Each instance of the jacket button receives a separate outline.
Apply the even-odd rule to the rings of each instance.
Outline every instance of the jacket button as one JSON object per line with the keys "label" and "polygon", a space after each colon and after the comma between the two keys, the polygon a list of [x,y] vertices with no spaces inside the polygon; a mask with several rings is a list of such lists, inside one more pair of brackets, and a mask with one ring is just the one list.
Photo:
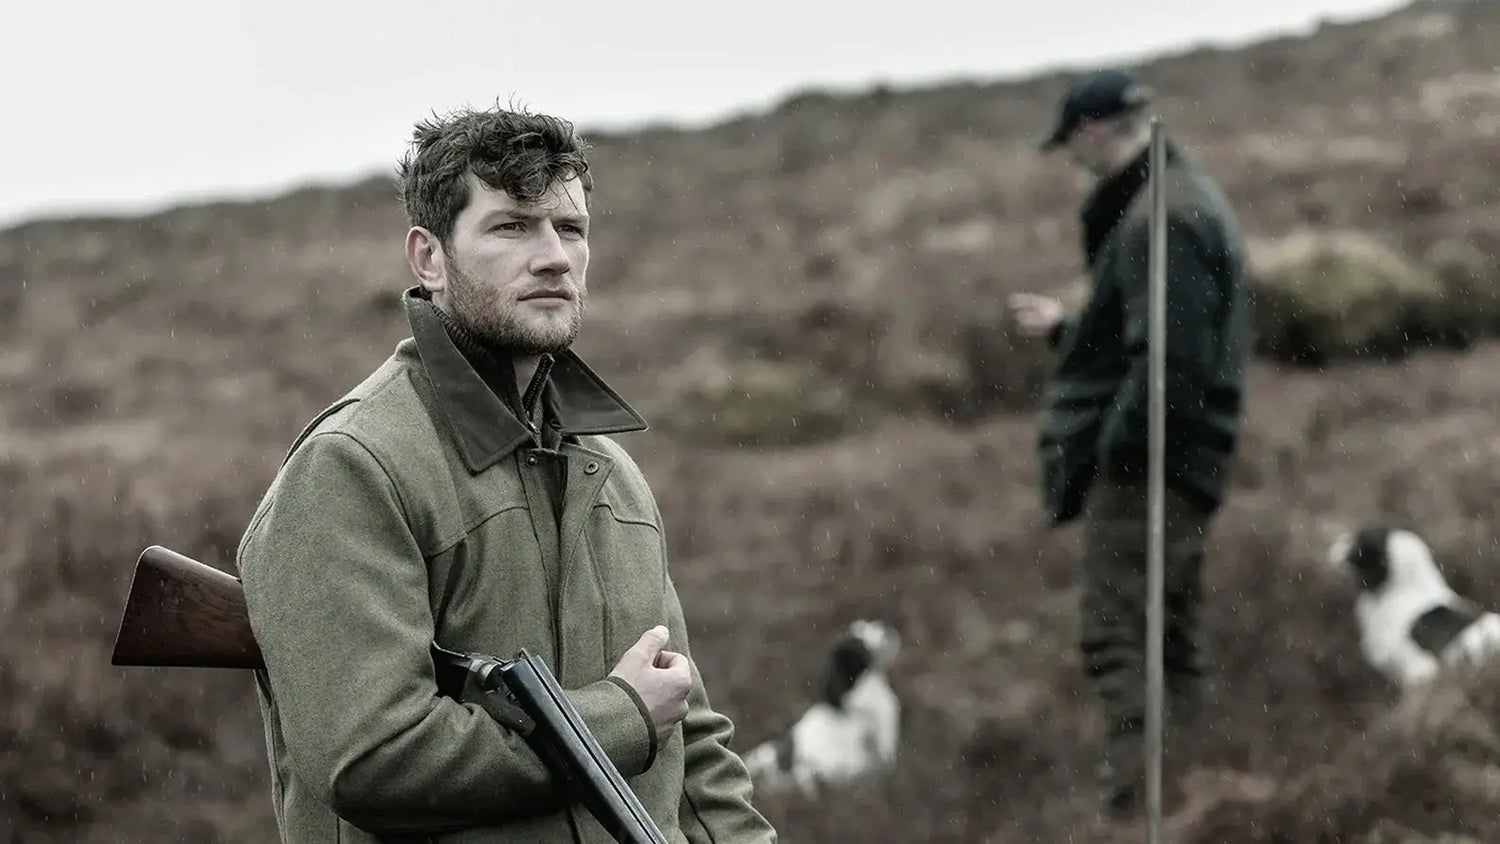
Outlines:
{"label": "jacket button", "polygon": [[588,461],[584,467],[584,472],[591,475],[597,472],[599,468],[599,464],[594,461]]}
{"label": "jacket button", "polygon": [[534,455],[528,455],[526,459],[526,465],[535,467],[538,463],[538,458]]}

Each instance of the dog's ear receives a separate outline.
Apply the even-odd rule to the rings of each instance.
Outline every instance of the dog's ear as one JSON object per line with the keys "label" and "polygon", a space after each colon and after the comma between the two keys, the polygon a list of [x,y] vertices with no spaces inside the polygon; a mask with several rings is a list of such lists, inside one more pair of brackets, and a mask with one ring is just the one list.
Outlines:
{"label": "dog's ear", "polygon": [[831,653],[823,680],[823,698],[829,705],[840,708],[845,697],[871,663],[871,656],[866,645],[856,637],[850,636],[840,640]]}
{"label": "dog's ear", "polygon": [[1384,524],[1364,526],[1355,534],[1347,556],[1347,560],[1362,589],[1369,590],[1379,589],[1387,580],[1390,574],[1388,553],[1389,539],[1394,529]]}

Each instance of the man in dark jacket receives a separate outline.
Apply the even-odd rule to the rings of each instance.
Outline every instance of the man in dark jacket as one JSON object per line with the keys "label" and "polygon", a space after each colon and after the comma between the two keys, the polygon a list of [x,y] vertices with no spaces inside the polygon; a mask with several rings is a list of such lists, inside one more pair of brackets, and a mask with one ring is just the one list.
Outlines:
{"label": "man in dark jacket", "polygon": [[[1084,668],[1104,707],[1107,737],[1102,771],[1113,811],[1128,812],[1138,804],[1144,771],[1146,553],[1148,532],[1148,261],[1150,234],[1149,156],[1151,91],[1126,72],[1106,69],[1081,77],[1069,89],[1044,149],[1061,149],[1099,178],[1081,214],[1084,258],[1092,281],[1091,296],[1076,317],[1066,319],[1056,298],[1019,293],[1010,302],[1022,331],[1049,341],[1057,354],[1039,437],[1044,507],[1053,527],[1084,517],[1080,645]],[[1243,248],[1235,217],[1220,189],[1170,140],[1165,157],[1167,251],[1166,396],[1166,616],[1164,652],[1169,725],[1192,720],[1199,700],[1202,670],[1198,654],[1196,623],[1205,532],[1222,503],[1243,419],[1242,395],[1249,327]]]}

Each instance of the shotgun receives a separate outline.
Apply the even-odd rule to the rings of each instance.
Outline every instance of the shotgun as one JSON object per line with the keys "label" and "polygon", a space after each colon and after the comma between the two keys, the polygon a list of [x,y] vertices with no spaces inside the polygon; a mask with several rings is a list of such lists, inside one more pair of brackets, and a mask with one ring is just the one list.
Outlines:
{"label": "shotgun", "polygon": [[[439,693],[458,701],[468,685],[481,693],[479,704],[499,722],[521,734],[561,788],[578,800],[620,844],[668,844],[666,839],[564,693],[545,661],[523,648],[510,660],[446,649],[433,641],[430,646]],[[264,669],[263,657],[250,624],[241,582],[237,577],[161,546],[147,547],[138,558],[110,662],[117,666],[147,666]]]}

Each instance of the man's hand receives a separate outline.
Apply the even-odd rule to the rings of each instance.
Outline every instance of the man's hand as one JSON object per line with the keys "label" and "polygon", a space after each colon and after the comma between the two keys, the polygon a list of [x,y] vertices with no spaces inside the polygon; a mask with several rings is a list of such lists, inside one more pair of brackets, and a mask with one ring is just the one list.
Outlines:
{"label": "man's hand", "polygon": [[689,662],[684,655],[664,649],[669,639],[668,628],[659,625],[645,632],[635,644],[625,652],[610,674],[629,684],[641,698],[650,713],[658,740],[662,740],[688,712],[687,698],[692,684]]}
{"label": "man's hand", "polygon": [[1016,293],[1009,297],[1009,306],[1017,326],[1023,335],[1034,338],[1045,338],[1064,319],[1064,308],[1060,300],[1053,297],[1029,293]]}

